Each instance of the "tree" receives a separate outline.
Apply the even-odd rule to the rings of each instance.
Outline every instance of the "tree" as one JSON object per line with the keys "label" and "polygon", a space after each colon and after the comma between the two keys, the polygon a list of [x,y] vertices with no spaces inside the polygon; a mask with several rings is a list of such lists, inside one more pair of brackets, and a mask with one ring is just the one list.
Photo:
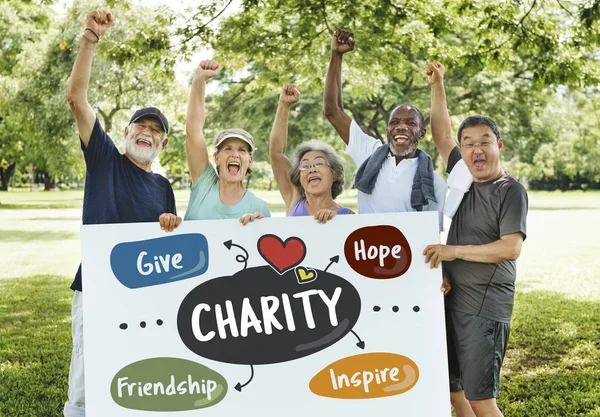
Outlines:
{"label": "tree", "polygon": [[[115,18],[115,24],[99,44],[93,66],[88,97],[105,129],[119,145],[122,140],[122,130],[127,124],[131,113],[136,108],[154,105],[163,108],[168,117],[178,110],[172,104],[175,99],[179,102],[174,74],[175,55],[171,48],[169,34],[170,16],[142,6],[135,1],[115,3],[111,9]],[[26,59],[26,62],[39,62],[34,66],[23,66],[22,70],[28,77],[27,87],[21,90],[17,98],[27,105],[27,111],[23,113],[22,123],[29,136],[25,150],[25,161],[33,163],[38,171],[44,175],[47,190],[58,181],[83,178],[83,160],[75,127],[66,99],[67,82],[79,45],[82,28],[81,23],[91,7],[85,2],[75,2],[64,18],[48,36],[49,40],[39,60]]]}
{"label": "tree", "polygon": [[[205,23],[213,20],[210,11],[220,12],[227,2],[215,1],[197,11],[204,16],[204,23],[188,27],[188,33],[213,46],[216,57],[224,63],[231,75],[241,71],[250,72],[252,79],[242,82],[244,93],[259,97],[286,82],[294,81],[302,87],[305,94],[318,97],[322,92],[331,34],[338,27],[354,30],[357,41],[356,50],[344,57],[344,104],[361,127],[373,136],[383,139],[388,115],[396,104],[410,102],[428,113],[429,89],[424,74],[425,63],[431,60],[439,60],[447,66],[448,101],[456,122],[473,112],[488,114],[498,120],[509,145],[505,156],[530,163],[543,142],[532,130],[534,117],[546,107],[557,89],[566,86],[580,92],[600,81],[600,62],[598,58],[600,1],[586,2],[545,1],[407,0],[400,3],[383,0],[352,2],[333,0],[325,2],[281,0],[244,0],[240,11],[223,20],[218,31],[206,29]],[[223,80],[226,88],[239,89],[240,82],[231,77]],[[430,141],[423,146],[435,156],[435,150]],[[220,107],[220,114],[229,113],[230,107]],[[302,120],[305,127],[319,119]]]}
{"label": "tree", "polygon": [[41,41],[43,35],[48,29],[51,23],[53,13],[49,6],[50,1],[43,1],[37,4],[26,1],[15,0],[10,2],[0,2],[0,31],[3,35],[0,44],[0,190],[7,190],[10,181],[22,159],[26,138],[21,124],[23,108],[22,103],[17,99],[19,90],[27,83],[20,71],[19,62],[23,59],[24,51]]}
{"label": "tree", "polygon": [[539,135],[536,142],[541,144],[533,156],[531,162],[525,169],[524,174],[533,181],[536,187],[552,189],[558,188],[562,190],[582,188],[586,190],[590,183],[600,183],[600,120],[597,113],[600,108],[600,98],[594,88],[585,93],[565,90],[555,96],[541,115],[534,119],[535,130]]}

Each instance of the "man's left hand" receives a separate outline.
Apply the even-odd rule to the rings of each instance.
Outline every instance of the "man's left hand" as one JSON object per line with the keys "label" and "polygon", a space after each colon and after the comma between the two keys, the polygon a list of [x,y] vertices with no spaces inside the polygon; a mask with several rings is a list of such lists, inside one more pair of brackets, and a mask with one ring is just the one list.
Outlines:
{"label": "man's left hand", "polygon": [[441,287],[441,291],[443,292],[444,296],[448,295],[452,288],[449,277],[445,271],[443,271],[443,279]]}
{"label": "man's left hand", "polygon": [[425,257],[425,263],[431,262],[430,268],[432,269],[438,267],[442,261],[451,261],[457,259],[456,252],[456,248],[452,246],[440,244],[436,244],[434,245],[428,245],[423,252],[423,254]]}

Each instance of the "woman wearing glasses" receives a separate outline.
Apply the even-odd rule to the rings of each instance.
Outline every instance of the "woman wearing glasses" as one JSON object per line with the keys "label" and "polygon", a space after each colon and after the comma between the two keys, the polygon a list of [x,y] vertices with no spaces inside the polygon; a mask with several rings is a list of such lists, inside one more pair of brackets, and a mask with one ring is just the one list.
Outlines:
{"label": "woman wearing glasses", "polygon": [[341,159],[330,145],[316,141],[312,141],[298,145],[290,162],[285,153],[287,140],[288,118],[291,105],[300,100],[300,90],[293,83],[283,86],[280,96],[276,115],[270,138],[270,151],[271,163],[274,175],[285,203],[287,216],[313,216],[320,224],[332,219],[337,214],[355,214],[348,208],[342,207],[333,200],[343,191],[344,177],[344,167]]}

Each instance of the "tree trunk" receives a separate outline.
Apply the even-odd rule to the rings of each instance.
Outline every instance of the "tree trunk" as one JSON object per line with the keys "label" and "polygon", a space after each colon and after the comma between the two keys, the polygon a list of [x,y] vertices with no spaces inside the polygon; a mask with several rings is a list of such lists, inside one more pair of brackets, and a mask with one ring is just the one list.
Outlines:
{"label": "tree trunk", "polygon": [[16,167],[16,163],[13,162],[13,163],[9,165],[6,169],[2,168],[0,168],[0,190],[5,191],[9,190],[8,189],[9,183],[15,172]]}
{"label": "tree trunk", "polygon": [[50,176],[47,172],[45,172],[43,173],[44,177],[44,187],[45,185],[44,191],[49,191],[53,188],[55,187],[55,182],[54,178]]}

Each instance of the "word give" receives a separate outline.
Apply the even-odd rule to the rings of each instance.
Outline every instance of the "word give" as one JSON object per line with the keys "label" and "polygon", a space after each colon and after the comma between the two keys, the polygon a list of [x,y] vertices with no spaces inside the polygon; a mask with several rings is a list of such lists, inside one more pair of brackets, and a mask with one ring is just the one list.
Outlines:
{"label": "word give", "polygon": [[147,254],[147,251],[143,251],[138,255],[137,262],[137,268],[139,273],[143,275],[150,275],[155,269],[157,273],[162,273],[160,266],[162,265],[164,271],[169,273],[170,265],[176,269],[181,269],[184,267],[178,264],[182,261],[182,255],[179,253],[174,254],[172,259],[170,253],[163,257],[162,255],[154,256],[154,267],[152,262],[142,263],[144,258]]}

